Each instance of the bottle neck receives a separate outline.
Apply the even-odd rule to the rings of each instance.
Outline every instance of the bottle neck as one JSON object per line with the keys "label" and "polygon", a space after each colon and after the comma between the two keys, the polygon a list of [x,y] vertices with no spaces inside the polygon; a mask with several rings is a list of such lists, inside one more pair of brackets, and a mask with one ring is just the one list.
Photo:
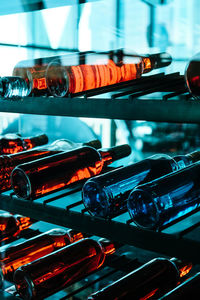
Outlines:
{"label": "bottle neck", "polygon": [[181,169],[187,166],[199,161],[200,159],[200,151],[195,151],[188,154],[184,155],[178,155],[172,158],[176,161],[176,162],[178,165],[179,169]]}
{"label": "bottle neck", "polygon": [[124,144],[124,145],[115,146],[111,148],[98,150],[99,154],[100,153],[103,163],[105,166],[110,164],[115,161],[125,157],[131,154],[131,148],[128,144]]}
{"label": "bottle neck", "polygon": [[29,217],[25,217],[20,215],[15,215],[16,223],[20,231],[21,231],[30,227],[33,223],[33,222]]}
{"label": "bottle neck", "polygon": [[111,254],[115,253],[116,249],[114,243],[104,238],[103,238],[98,241],[100,244],[102,248],[104,253],[106,256],[109,255],[113,255]]}
{"label": "bottle neck", "polygon": [[142,56],[143,68],[143,73],[147,73],[151,71],[152,69],[156,69],[160,68],[165,67],[171,64],[172,60],[172,58],[168,53],[162,52],[164,53],[159,53],[150,55],[143,57]]}
{"label": "bottle neck", "polygon": [[48,139],[47,135],[43,134],[42,135],[38,135],[38,136],[26,139],[25,137],[24,141],[26,144],[27,149],[32,149],[34,147],[43,145],[48,143]]}
{"label": "bottle neck", "polygon": [[70,229],[69,231],[68,229],[68,234],[70,239],[70,243],[74,243],[75,242],[83,239],[84,237],[84,235],[80,232],[76,231],[72,229]]}
{"label": "bottle neck", "polygon": [[176,258],[171,258],[170,260],[176,267],[179,273],[179,277],[181,278],[188,274],[192,268],[192,263],[188,262],[182,261]]}

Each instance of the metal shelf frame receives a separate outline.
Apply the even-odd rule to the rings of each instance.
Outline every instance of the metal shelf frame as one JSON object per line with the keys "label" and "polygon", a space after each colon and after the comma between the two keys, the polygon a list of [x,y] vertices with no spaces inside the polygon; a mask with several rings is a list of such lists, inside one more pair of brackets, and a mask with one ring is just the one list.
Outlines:
{"label": "metal shelf frame", "polygon": [[[121,216],[112,220],[106,220],[102,218],[93,217],[85,210],[81,200],[81,191],[75,192],[66,189],[64,190],[52,195],[46,199],[46,197],[40,198],[34,201],[29,201],[21,199],[12,194],[0,194],[0,209],[6,210],[12,213],[16,213],[25,215],[31,217],[36,220],[40,220],[61,226],[72,228],[89,234],[107,238],[111,240],[134,246],[140,248],[169,256],[175,256],[186,260],[193,261],[193,263],[200,263],[200,239],[188,238],[188,232],[193,232],[195,230],[200,229],[199,223],[195,221],[193,224],[189,221],[189,226],[185,229],[181,228],[181,231],[170,231],[170,228],[164,230],[160,232],[140,229],[129,223],[129,216],[127,220],[128,213],[125,213],[125,218]],[[198,212],[191,217],[199,220]]]}
{"label": "metal shelf frame", "polygon": [[40,97],[28,97],[21,100],[0,100],[0,111],[5,112],[27,114],[49,115],[60,116],[82,117],[93,118],[125,119],[128,120],[142,120],[160,122],[183,123],[200,123],[200,102],[193,100],[166,100],[168,101],[160,100],[148,100],[136,99],[132,100],[126,99],[115,99],[91,98],[86,100],[83,98],[62,98]]}

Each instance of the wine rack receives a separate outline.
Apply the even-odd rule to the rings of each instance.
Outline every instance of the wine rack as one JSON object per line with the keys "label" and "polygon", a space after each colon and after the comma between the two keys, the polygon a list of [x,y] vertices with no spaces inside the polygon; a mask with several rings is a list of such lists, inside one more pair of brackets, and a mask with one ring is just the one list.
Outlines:
{"label": "wine rack", "polygon": [[186,88],[183,76],[178,73],[167,74],[161,73],[150,76],[145,76],[140,79],[93,90],[87,92],[79,93],[67,98],[41,97],[26,97],[22,99],[12,99],[10,100],[0,99],[0,112],[46,115],[64,116],[85,117],[117,119],[136,120],[142,120],[160,122],[189,123],[200,123],[200,105],[199,101],[193,101]]}

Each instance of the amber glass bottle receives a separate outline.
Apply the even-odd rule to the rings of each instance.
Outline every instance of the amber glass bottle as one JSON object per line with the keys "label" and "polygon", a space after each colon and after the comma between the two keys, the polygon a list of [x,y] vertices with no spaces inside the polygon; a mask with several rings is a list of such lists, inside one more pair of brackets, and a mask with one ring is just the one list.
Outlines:
{"label": "amber glass bottle", "polygon": [[156,258],[143,265],[139,268],[133,271],[116,281],[88,297],[88,299],[93,300],[102,300],[107,299],[112,300],[125,299],[127,300],[132,299],[136,300],[157,299],[167,291],[176,286],[181,277],[185,276],[192,268],[192,264],[186,264],[174,258],[170,259],[160,258]]}
{"label": "amber glass bottle", "polygon": [[13,282],[13,275],[15,270],[21,266],[31,262],[37,259],[63,247],[84,238],[83,237],[83,234],[72,230],[65,230],[60,228],[56,228],[46,232],[24,241],[18,244],[13,245],[9,245],[0,250],[0,264],[2,276],[1,281],[2,284],[4,278],[5,279]]}
{"label": "amber glass bottle", "polygon": [[98,174],[102,171],[104,167],[110,164],[114,161],[124,157],[130,154],[131,150],[130,146],[126,145],[121,145],[106,149],[97,150],[91,147],[84,147],[67,152],[57,154],[17,166],[12,172],[11,179],[13,189],[16,195],[25,199],[33,199],[68,186],[73,183],[89,178]]}
{"label": "amber glass bottle", "polygon": [[106,256],[115,253],[115,247],[113,243],[104,239],[97,241],[87,238],[74,244],[70,245],[37,260],[29,264],[23,266],[16,270],[14,274],[14,281],[19,295],[24,299],[42,299],[62,289],[83,278],[103,265]]}
{"label": "amber glass bottle", "polygon": [[1,136],[0,137],[0,154],[10,154],[17,153],[22,151],[31,149],[37,146],[40,146],[48,143],[48,138],[45,134],[33,137],[27,138],[23,138],[18,135],[19,134],[15,134],[11,133],[13,134],[8,134]]}
{"label": "amber glass bottle", "polygon": [[13,215],[5,211],[0,211],[0,242],[3,243],[6,241],[11,241],[13,238],[18,236],[21,231],[26,229],[27,228],[32,225],[32,221],[29,217],[25,217],[20,215]]}
{"label": "amber glass bottle", "polygon": [[18,153],[7,155],[0,155],[0,191],[3,192],[10,189],[11,187],[10,176],[12,171],[17,165],[31,161],[58,153],[76,148],[81,147],[84,145],[88,145],[98,149],[102,146],[101,145],[100,141],[96,140],[84,143],[75,143],[69,140],[63,139],[59,139],[61,140],[57,140],[51,144],[44,147],[40,147],[26,151],[25,151]]}
{"label": "amber glass bottle", "polygon": [[195,99],[199,100],[200,98],[200,52],[193,56],[186,67],[185,74],[186,83],[189,90]]}
{"label": "amber glass bottle", "polygon": [[32,86],[32,90],[34,94],[38,95],[51,93],[54,96],[62,97],[67,95],[89,90],[139,78],[145,73],[150,72],[152,69],[164,67],[170,64],[172,59],[170,55],[166,53],[153,54],[145,57],[137,55],[132,55],[129,63],[121,62],[116,64],[113,59],[108,59],[109,55],[107,55],[107,59],[102,62],[96,61],[94,53],[88,53],[84,54],[85,59],[89,63],[80,63],[80,53],[73,53],[75,54],[65,56],[44,58],[31,61],[20,61],[15,67],[13,71],[13,75],[22,77]]}

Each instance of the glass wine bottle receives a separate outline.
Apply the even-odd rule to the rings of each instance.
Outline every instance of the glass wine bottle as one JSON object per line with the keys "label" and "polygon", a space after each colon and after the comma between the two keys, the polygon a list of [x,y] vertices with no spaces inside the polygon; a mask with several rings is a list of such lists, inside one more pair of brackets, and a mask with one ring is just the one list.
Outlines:
{"label": "glass wine bottle", "polygon": [[98,174],[102,171],[104,167],[119,159],[129,155],[131,153],[131,149],[129,145],[121,145],[110,148],[97,150],[91,147],[84,147],[70,151],[57,154],[44,158],[20,165],[19,165],[12,171],[11,178],[12,187],[17,196],[27,199],[35,199],[41,196],[60,189],[82,180],[89,178]]}
{"label": "glass wine bottle", "polygon": [[5,154],[12,154],[31,149],[37,146],[40,146],[48,143],[48,139],[47,135],[44,134],[33,137],[23,138],[17,134],[13,133],[9,133],[11,134],[7,134],[0,136],[0,155]]}
{"label": "glass wine bottle", "polygon": [[26,240],[18,244],[8,245],[0,250],[0,263],[1,273],[0,284],[2,285],[4,279],[13,282],[13,277],[14,271],[21,266],[31,262],[52,252],[70,244],[79,240],[83,239],[83,234],[79,232],[72,230],[67,230],[59,228],[55,228]]}
{"label": "glass wine bottle", "polygon": [[8,155],[0,155],[0,191],[3,192],[8,190],[11,188],[11,184],[10,177],[12,171],[17,165],[31,161],[65,151],[69,151],[69,150],[81,147],[85,145],[88,145],[97,149],[101,147],[101,142],[97,140],[89,141],[91,142],[81,143],[75,143],[69,140],[65,139],[61,139],[55,141],[51,144],[44,147],[37,147],[37,148],[22,152]]}
{"label": "glass wine bottle", "polygon": [[169,173],[180,169],[199,160],[200,160],[200,150],[189,154],[172,157],[164,154],[157,154],[150,157],[139,162],[123,167],[117,169],[90,179],[83,185],[82,195],[83,203],[92,215],[107,218],[111,218],[127,210],[127,200],[130,193],[137,185],[150,181]]}
{"label": "glass wine bottle", "polygon": [[[153,69],[159,68],[167,66],[171,63],[172,59],[170,55],[166,53],[162,53],[144,56],[135,55],[129,56],[129,62],[114,63],[114,59],[110,59],[110,54],[108,51],[107,55],[98,55],[98,62],[95,53],[84,53],[84,59],[87,63],[79,63],[84,60],[81,59],[81,53],[74,53],[70,55],[66,55],[32,60],[22,61],[17,64],[13,70],[13,75],[22,77],[31,87],[32,92],[35,95],[42,95],[44,94],[62,97],[67,95],[114,84],[135,79],[140,78],[143,73],[149,72]],[[99,62],[99,56],[101,57]]]}
{"label": "glass wine bottle", "polygon": [[176,286],[181,277],[185,276],[191,269],[193,265],[184,263],[179,260],[175,258],[170,259],[162,258],[155,258],[137,269],[129,273],[123,277],[94,293],[87,298],[90,300],[102,300],[107,299],[111,300],[126,299],[142,300],[149,299],[156,299],[168,291]]}
{"label": "glass wine bottle", "polygon": [[193,276],[179,285],[177,287],[170,291],[162,297],[161,296],[160,300],[173,300],[194,299],[198,299],[198,295],[200,294],[200,272],[199,272]]}
{"label": "glass wine bottle", "polygon": [[200,99],[200,52],[193,56],[189,62],[186,67],[185,74],[186,83],[189,90],[195,99]]}
{"label": "glass wine bottle", "polygon": [[26,81],[22,78],[18,76],[8,76],[4,77],[1,77],[0,80],[0,97],[7,98],[7,99],[12,98],[25,97],[29,95],[31,91],[31,85],[30,87],[29,82]]}
{"label": "glass wine bottle", "polygon": [[5,211],[0,210],[0,242],[3,243],[7,241],[9,241],[9,242],[14,238],[18,236],[22,230],[24,230],[32,225],[33,221],[28,217],[26,217],[16,214],[17,215],[13,215]]}
{"label": "glass wine bottle", "polygon": [[29,264],[23,266],[17,269],[14,274],[14,280],[17,291],[22,298],[27,299],[43,299],[81,279],[102,266],[107,255],[112,255],[115,251],[115,247],[113,243],[104,239],[98,241],[86,238],[73,244],[56,251]]}
{"label": "glass wine bottle", "polygon": [[159,229],[164,225],[170,224],[173,221],[183,216],[199,207],[200,199],[200,186],[199,182],[200,174],[200,162],[197,162],[183,169],[154,180],[148,183],[136,187],[130,194],[127,204],[130,215],[133,221],[140,227],[148,229]]}

